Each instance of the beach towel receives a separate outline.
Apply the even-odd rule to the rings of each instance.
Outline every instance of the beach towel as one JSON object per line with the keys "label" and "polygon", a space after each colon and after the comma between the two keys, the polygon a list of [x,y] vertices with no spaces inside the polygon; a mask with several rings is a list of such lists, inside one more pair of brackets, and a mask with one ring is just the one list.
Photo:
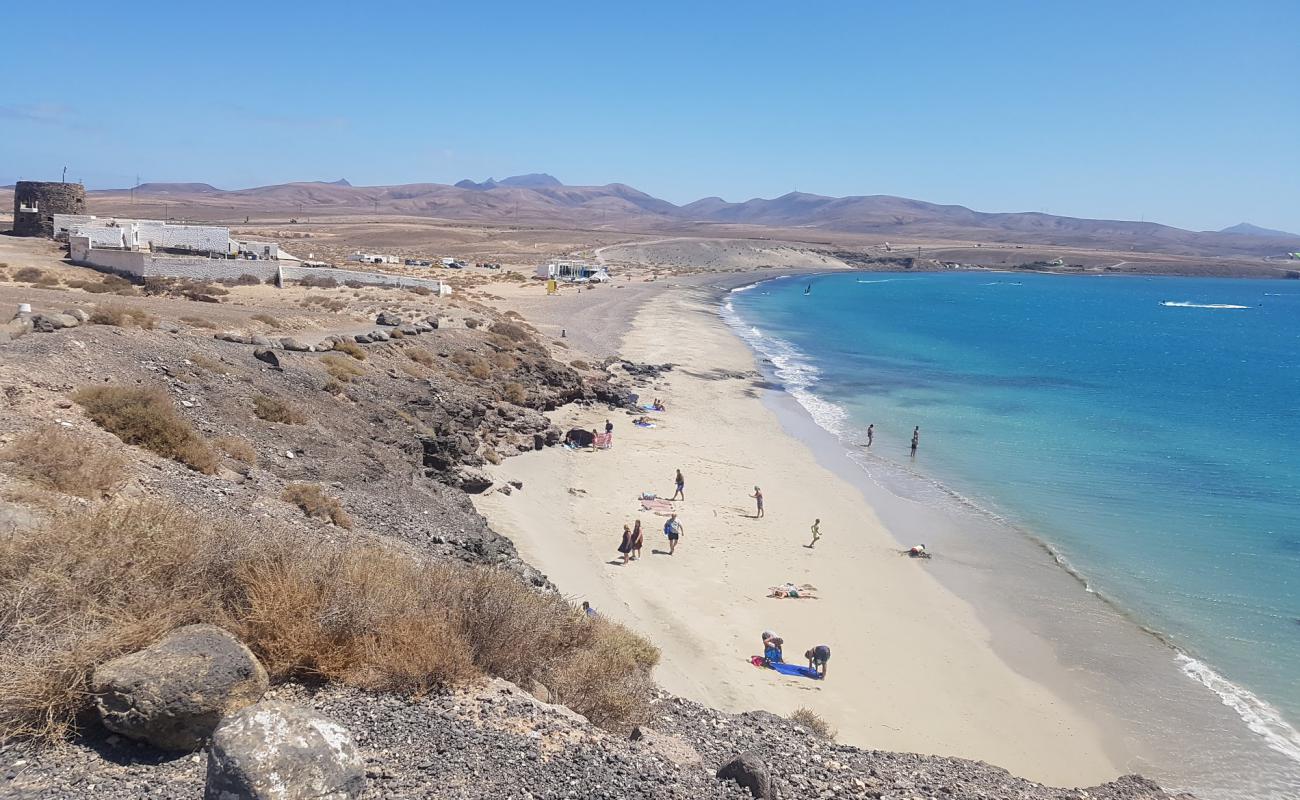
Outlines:
{"label": "beach towel", "polygon": [[613,435],[611,431],[610,433],[600,433],[595,436],[594,443],[594,447],[597,449],[610,449],[613,445]]}
{"label": "beach towel", "polygon": [[639,408],[645,411],[653,413],[659,413],[659,410],[655,408],[652,404],[640,404]]}
{"label": "beach towel", "polygon": [[634,421],[634,425],[641,428],[654,428],[656,427],[655,423],[643,422],[639,421]]}
{"label": "beach towel", "polygon": [[821,680],[821,675],[814,669],[806,666],[781,662],[769,662],[761,656],[752,656],[750,660],[755,667],[764,667],[772,669],[780,674],[794,676],[805,677],[816,680]]}
{"label": "beach towel", "polygon": [[666,514],[670,514],[674,512],[674,506],[670,501],[655,498],[649,499],[642,498],[640,502],[643,510],[655,513]]}

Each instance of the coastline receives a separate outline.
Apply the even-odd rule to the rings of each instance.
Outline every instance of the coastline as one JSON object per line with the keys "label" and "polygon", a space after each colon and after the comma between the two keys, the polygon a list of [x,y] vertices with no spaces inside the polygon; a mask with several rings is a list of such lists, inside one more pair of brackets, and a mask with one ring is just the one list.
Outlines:
{"label": "coastline", "polygon": [[[952,755],[989,761],[1026,777],[1058,785],[1093,785],[1132,769],[1132,757],[1120,736],[1049,686],[1014,669],[994,648],[995,632],[921,563],[898,557],[896,538],[856,486],[824,463],[802,437],[792,435],[767,401],[777,394],[755,380],[758,358],[715,312],[716,290],[680,288],[637,310],[620,350],[632,360],[680,365],[653,389],[670,405],[659,429],[636,429],[623,414],[616,418],[616,449],[604,453],[545,451],[510,458],[493,471],[500,478],[525,480],[523,493],[479,496],[475,502],[496,529],[513,539],[525,559],[545,572],[567,593],[648,635],[665,651],[657,680],[672,692],[727,710],[767,709],[784,714],[806,705],[839,728],[841,741],[870,748]],[[641,490],[670,494],[672,471],[686,471],[688,498],[680,511],[687,533],[674,559],[650,553],[627,567],[611,565],[621,524],[639,516],[647,526],[647,550],[662,549],[661,518],[638,512],[635,497]],[[814,643],[832,643],[836,657],[826,684],[783,678],[745,663],[766,627],[783,633],[791,662]],[[818,585],[821,600],[770,600],[765,588],[787,581]],[[595,427],[607,416],[600,410],[566,409],[554,415],[562,427]],[[763,521],[748,519],[747,494],[754,482],[764,486],[769,514]],[[814,552],[804,548],[811,519],[820,515],[824,538]],[[1041,641],[1035,655],[1067,682],[1065,671]],[[763,279],[751,274],[715,282],[714,289]]]}

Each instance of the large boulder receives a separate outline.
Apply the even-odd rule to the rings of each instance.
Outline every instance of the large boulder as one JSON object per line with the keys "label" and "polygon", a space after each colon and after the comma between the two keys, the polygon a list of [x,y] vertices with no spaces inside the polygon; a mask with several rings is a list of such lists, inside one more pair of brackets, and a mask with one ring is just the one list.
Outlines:
{"label": "large boulder", "polygon": [[392,311],[383,311],[376,318],[376,324],[386,326],[396,327],[402,325],[406,322],[399,313]]}
{"label": "large boulder", "polygon": [[278,355],[272,350],[266,347],[259,347],[254,350],[254,358],[276,368],[281,366]]}
{"label": "large boulder", "polygon": [[108,729],[166,750],[195,750],[207,740],[223,716],[257,702],[269,686],[267,674],[255,656],[236,638],[216,625],[198,624],[179,628],[152,646],[107,662],[94,670],[91,686],[100,718]]}
{"label": "large boulder", "polygon": [[293,337],[287,337],[279,339],[279,344],[285,351],[304,352],[308,352],[313,349],[311,346]]}
{"label": "large boulder", "polygon": [[464,491],[471,494],[480,494],[487,491],[493,484],[492,478],[483,472],[467,467],[461,467],[456,471],[455,484]]}
{"label": "large boulder", "polygon": [[731,758],[718,769],[716,776],[719,780],[730,780],[750,791],[752,797],[764,800],[775,800],[778,796],[773,780],[764,762],[755,753],[745,753]]}
{"label": "large boulder", "polygon": [[210,800],[346,800],[361,796],[365,786],[364,762],[349,733],[344,727],[312,710],[277,701],[268,701],[248,707],[224,719],[213,735],[209,755],[204,798]]}

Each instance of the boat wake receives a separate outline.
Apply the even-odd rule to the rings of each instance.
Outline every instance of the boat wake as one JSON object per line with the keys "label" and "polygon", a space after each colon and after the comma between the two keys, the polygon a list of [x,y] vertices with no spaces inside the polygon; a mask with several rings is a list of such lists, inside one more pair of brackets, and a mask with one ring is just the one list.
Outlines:
{"label": "boat wake", "polygon": [[1227,309],[1242,310],[1251,308],[1250,306],[1233,304],[1201,304],[1184,301],[1167,301],[1160,301],[1160,305],[1166,307],[1190,308],[1213,309]]}

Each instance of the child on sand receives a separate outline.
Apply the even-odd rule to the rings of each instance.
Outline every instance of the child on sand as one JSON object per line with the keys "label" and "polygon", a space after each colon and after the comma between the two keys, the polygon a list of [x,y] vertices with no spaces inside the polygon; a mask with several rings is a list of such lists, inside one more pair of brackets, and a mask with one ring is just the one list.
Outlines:
{"label": "child on sand", "polygon": [[676,500],[680,499],[684,501],[684,477],[680,469],[677,469],[675,479],[676,492],[671,499]]}
{"label": "child on sand", "polygon": [[643,545],[643,537],[641,520],[637,519],[634,524],[631,543],[632,545],[633,560],[640,558]]}
{"label": "child on sand", "polygon": [[625,524],[623,528],[623,533],[621,542],[618,548],[618,552],[622,553],[622,562],[625,566],[629,561],[633,550],[632,543],[632,534],[630,526]]}
{"label": "child on sand", "polygon": [[754,486],[754,494],[750,495],[750,497],[756,500],[756,513],[755,518],[762,518],[764,515],[764,502],[761,490],[758,486]]}
{"label": "child on sand", "polygon": [[810,549],[814,547],[817,542],[821,537],[819,530],[820,520],[818,517],[811,526],[812,540],[808,546]]}

